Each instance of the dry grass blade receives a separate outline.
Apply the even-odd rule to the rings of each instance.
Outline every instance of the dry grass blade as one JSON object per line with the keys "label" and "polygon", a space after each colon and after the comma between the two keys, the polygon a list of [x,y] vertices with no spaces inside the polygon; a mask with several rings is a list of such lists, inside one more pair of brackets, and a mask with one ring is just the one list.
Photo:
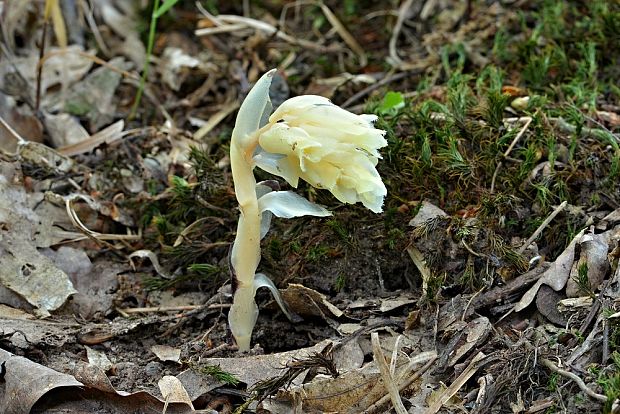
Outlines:
{"label": "dry grass blade", "polygon": [[393,62],[392,63],[397,66],[400,66],[403,62],[398,55],[396,48],[397,41],[404,22],[407,11],[410,9],[413,3],[413,0],[405,0],[399,9],[398,16],[392,35],[389,42],[389,54],[390,58]]}
{"label": "dry grass blade", "polygon": [[89,229],[83,224],[74,209],[72,203],[78,199],[82,199],[88,202],[87,196],[78,194],[75,194],[65,197],[65,205],[67,213],[73,225],[89,238],[107,245],[113,248],[109,243],[105,242],[107,240],[122,240],[126,241],[131,240],[140,240],[142,236],[129,234],[125,235],[115,234],[108,234],[96,232]]}
{"label": "dry grass blade", "polygon": [[62,13],[59,2],[59,0],[46,0],[45,6],[45,10],[44,14],[46,20],[51,17],[52,22],[54,31],[60,47],[65,48],[68,44],[67,37],[66,28]]}
{"label": "dry grass blade", "polygon": [[382,379],[385,386],[388,391],[392,403],[397,414],[407,414],[407,411],[403,404],[402,400],[399,393],[399,390],[395,383],[389,367],[386,361],[379,341],[379,337],[377,332],[371,333],[371,338],[374,360],[380,370]]}
{"label": "dry grass blade", "polygon": [[95,148],[104,143],[109,144],[122,138],[130,134],[132,131],[127,131],[123,132],[124,124],[124,120],[120,120],[115,123],[105,128],[93,135],[87,140],[74,144],[61,147],[57,149],[58,152],[66,156],[72,156],[92,151]]}
{"label": "dry grass blade", "polygon": [[[223,27],[233,25],[240,30],[244,28],[249,28],[263,32],[270,36],[274,36],[289,43],[301,46],[307,49],[323,53],[328,52],[333,52],[339,50],[339,48],[332,48],[319,44],[319,43],[296,38],[278,29],[272,25],[256,19],[234,15],[224,15],[214,16],[203,11],[203,12],[216,26]],[[211,27],[204,29],[198,29],[194,32],[196,36],[204,36],[212,33]],[[228,32],[230,30],[224,30]]]}
{"label": "dry grass blade", "polygon": [[[525,117],[517,119],[519,121],[524,120],[526,122],[521,129],[517,134],[503,155],[503,159],[507,158],[515,146],[524,134],[528,128],[533,119],[532,117]],[[490,187],[490,191],[492,192],[494,191],[497,175],[503,164],[503,161],[500,160],[493,174],[491,183]]]}
{"label": "dry grass blade", "polygon": [[559,213],[564,210],[567,205],[567,201],[564,201],[557,207],[554,210],[541,224],[528,239],[517,251],[519,254],[523,254],[527,248],[540,234]]}
{"label": "dry grass blade", "polygon": [[[423,375],[434,363],[437,357],[437,353],[434,350],[429,352],[423,352],[413,357],[405,367],[400,369],[396,381],[398,384],[399,390],[401,391],[409,387],[415,381]],[[388,394],[377,401],[366,410],[364,414],[372,414],[382,412],[381,410],[391,399],[389,394]],[[426,361],[426,363],[416,371],[413,371],[414,364],[415,365]]]}
{"label": "dry grass blade", "polygon": [[135,265],[132,259],[135,258],[148,258],[151,262],[154,269],[158,275],[166,279],[172,279],[174,276],[165,271],[163,267],[160,264],[157,255],[153,251],[145,249],[141,249],[143,250],[138,250],[130,254],[128,258],[133,268],[135,269]]}
{"label": "dry grass blade", "polygon": [[446,402],[456,394],[463,386],[477,371],[480,367],[479,362],[485,359],[486,356],[480,351],[471,361],[464,371],[459,375],[451,385],[442,392],[426,411],[425,414],[434,414],[438,412]]}
{"label": "dry grass blade", "polygon": [[243,24],[234,24],[215,26],[216,27],[203,28],[196,30],[195,33],[198,36],[207,36],[215,34],[236,32],[237,31],[247,28],[247,24]]}
{"label": "dry grass blade", "polygon": [[367,58],[364,50],[332,11],[322,2],[320,2],[319,5],[322,11],[327,19],[336,31],[345,42],[359,57],[361,67],[366,66],[367,62]]}
{"label": "dry grass blade", "polygon": [[240,106],[239,102],[235,101],[224,105],[219,111],[209,118],[209,119],[199,130],[194,133],[193,139],[198,141],[202,139],[220,123],[228,116],[236,110]]}
{"label": "dry grass blade", "polygon": [[428,294],[428,283],[432,276],[432,273],[425,260],[421,252],[417,248],[412,245],[407,248],[406,250],[418,270],[422,276],[423,286],[422,293],[425,298]]}
{"label": "dry grass blade", "polygon": [[557,373],[570,379],[577,384],[582,391],[592,398],[604,403],[607,402],[607,397],[603,395],[599,394],[588,388],[582,379],[576,375],[570,372],[557,367],[554,363],[547,359],[541,359],[541,363],[552,371]]}
{"label": "dry grass blade", "polygon": [[93,12],[93,8],[89,6],[88,2],[84,0],[79,0],[79,4],[83,15],[88,25],[92,32],[98,47],[106,56],[110,56],[110,50],[107,46],[97,25]]}

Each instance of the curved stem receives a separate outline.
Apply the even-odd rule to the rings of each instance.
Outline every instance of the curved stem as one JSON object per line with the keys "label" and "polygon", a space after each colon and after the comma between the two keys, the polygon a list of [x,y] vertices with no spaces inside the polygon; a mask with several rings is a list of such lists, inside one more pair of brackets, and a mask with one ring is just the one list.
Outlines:
{"label": "curved stem", "polygon": [[236,273],[236,278],[239,286],[252,286],[254,277],[260,258],[260,231],[262,214],[259,209],[256,188],[257,183],[253,173],[254,165],[252,158],[254,151],[258,144],[259,135],[270,125],[266,126],[243,138],[242,144],[234,132],[231,142],[230,155],[232,172],[236,197],[240,208],[240,214],[235,241],[233,245],[231,261]]}
{"label": "curved stem", "polygon": [[258,202],[256,194],[256,182],[253,172],[253,166],[245,156],[245,152],[234,139],[231,143],[231,164],[236,196],[239,204],[240,212],[236,237],[232,248],[231,261],[235,274],[237,285],[233,300],[233,304],[229,313],[229,324],[241,351],[249,350],[251,333],[256,321],[258,311],[254,299],[254,276],[260,260],[260,227],[261,215],[258,208]]}
{"label": "curved stem", "polygon": [[241,352],[249,350],[251,336],[258,314],[258,309],[254,299],[255,290],[254,277],[261,257],[260,246],[261,213],[259,209],[256,191],[256,181],[253,173],[254,163],[252,159],[261,132],[260,123],[263,114],[271,109],[269,98],[269,88],[275,70],[271,70],[261,77],[249,93],[240,108],[231,138],[230,159],[236,197],[239,203],[240,213],[236,237],[232,248],[231,259],[236,285],[232,305],[228,316],[230,328]]}

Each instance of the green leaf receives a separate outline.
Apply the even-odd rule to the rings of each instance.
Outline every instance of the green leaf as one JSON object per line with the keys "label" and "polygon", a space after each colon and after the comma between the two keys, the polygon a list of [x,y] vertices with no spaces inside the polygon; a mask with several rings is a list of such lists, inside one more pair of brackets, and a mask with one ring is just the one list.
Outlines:
{"label": "green leaf", "polygon": [[384,97],[384,98],[377,111],[381,114],[389,114],[393,115],[397,113],[401,109],[405,106],[405,102],[403,94],[399,92],[389,91]]}
{"label": "green leaf", "polygon": [[154,18],[159,18],[162,16],[178,2],[178,0],[165,0],[163,4],[154,12]]}

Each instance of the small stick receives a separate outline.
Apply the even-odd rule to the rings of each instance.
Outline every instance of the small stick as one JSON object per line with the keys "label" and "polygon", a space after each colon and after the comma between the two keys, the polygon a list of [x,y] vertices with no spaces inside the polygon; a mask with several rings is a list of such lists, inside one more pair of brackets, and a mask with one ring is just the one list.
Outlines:
{"label": "small stick", "polygon": [[[399,390],[401,391],[405,389],[411,385],[415,381],[423,375],[434,363],[438,355],[434,355],[431,359],[426,362],[421,368],[399,385]],[[367,408],[364,412],[364,414],[372,414],[380,411],[380,407],[381,408],[387,404],[390,399],[390,395],[387,394]]]}
{"label": "small stick", "polygon": [[199,141],[201,140],[222,121],[229,115],[233,112],[239,108],[240,104],[238,101],[234,101],[224,105],[218,112],[211,116],[207,122],[197,131],[193,134],[193,139]]}
{"label": "small stick", "polygon": [[567,205],[567,201],[564,201],[553,211],[527,240],[524,245],[520,247],[517,251],[521,255],[527,248],[540,234],[548,225]]}
{"label": "small stick", "polygon": [[417,72],[421,70],[409,70],[407,71],[399,72],[385,77],[381,80],[367,87],[359,92],[355,94],[340,106],[346,109],[359,99],[369,94],[373,91],[383,86],[393,82],[397,81]]}
{"label": "small stick", "polygon": [[79,0],[79,5],[82,10],[82,14],[84,17],[99,48],[105,56],[110,56],[111,52],[105,43],[100,31],[99,30],[93,14],[93,10],[88,4],[85,0]]}
{"label": "small stick", "polygon": [[477,297],[473,302],[473,306],[475,310],[495,304],[506,298],[513,293],[527,288],[536,282],[542,275],[549,265],[545,263],[507,282],[505,285],[496,287]]}
{"label": "small stick", "polygon": [[203,305],[190,305],[170,306],[150,307],[128,308],[118,308],[119,313],[131,314],[140,313],[162,312],[181,311],[188,311],[200,309],[220,309],[229,308],[232,304],[212,304],[206,307]]}
{"label": "small stick", "polygon": [[36,88],[35,97],[35,112],[39,111],[41,93],[42,81],[42,64],[44,59],[45,51],[46,39],[48,23],[48,18],[44,19],[42,34],[41,42],[41,46],[39,52],[39,62],[37,66]]}
{"label": "small stick", "polygon": [[[503,159],[505,159],[509,156],[511,152],[523,135],[529,126],[532,121],[533,117],[525,117],[517,119],[526,121],[524,125],[521,129],[517,134],[503,155]],[[491,193],[494,191],[496,179],[499,171],[503,164],[503,160],[500,160],[493,174],[490,189]]]}
{"label": "small stick", "polygon": [[478,370],[482,364],[481,362],[486,358],[486,355],[480,352],[475,355],[469,364],[465,369],[454,381],[454,382],[441,393],[434,402],[425,412],[427,414],[435,414],[442,408],[444,404],[452,398],[459,390]]}
{"label": "small stick", "polygon": [[602,356],[602,363],[604,366],[607,362],[609,358],[609,324],[608,320],[604,318],[602,321],[603,327],[603,333]]}
{"label": "small stick", "polygon": [[394,408],[397,414],[407,414],[407,410],[404,406],[397,387],[392,376],[379,342],[379,337],[377,332],[371,333],[371,338],[374,360],[380,371],[384,386],[385,386],[388,392]]}
{"label": "small stick", "polygon": [[[344,41],[350,48],[353,52],[357,54],[360,62],[360,66],[365,67],[367,64],[367,57],[365,51],[351,34],[332,11],[321,0],[318,4],[326,18]],[[411,1],[413,0],[406,0]]]}
{"label": "small stick", "polygon": [[[335,48],[310,41],[302,39],[298,39],[265,22],[251,18],[234,15],[221,15],[217,16],[207,15],[207,17],[214,22],[217,26],[234,25],[241,28],[242,26],[263,32],[269,35],[274,35],[280,39],[292,44],[298,45],[317,52],[325,53],[339,51],[340,48]],[[211,28],[198,29],[193,32],[197,36],[203,36],[206,34],[210,34]]]}
{"label": "small stick", "polygon": [[405,0],[402,4],[399,9],[397,20],[389,42],[389,55],[395,65],[400,66],[403,62],[398,55],[396,48],[397,41],[401,31],[407,12],[411,7],[413,0]]}
{"label": "small stick", "polygon": [[532,117],[525,117],[527,118],[522,118],[526,120],[526,121],[524,125],[517,135],[515,137],[504,154],[504,157],[506,157],[510,154],[513,149],[525,132],[529,126],[533,119]]}
{"label": "small stick", "polygon": [[557,373],[570,379],[576,383],[582,391],[592,398],[599,401],[604,403],[607,402],[607,396],[599,394],[595,392],[588,387],[580,377],[573,373],[562,369],[558,367],[551,361],[542,357],[541,363],[552,371]]}

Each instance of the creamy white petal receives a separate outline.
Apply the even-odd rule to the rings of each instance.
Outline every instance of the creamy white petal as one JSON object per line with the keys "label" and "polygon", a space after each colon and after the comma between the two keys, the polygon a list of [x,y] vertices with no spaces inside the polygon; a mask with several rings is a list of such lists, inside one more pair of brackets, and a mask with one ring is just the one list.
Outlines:
{"label": "creamy white petal", "polygon": [[368,208],[376,212],[380,211],[387,191],[375,167],[381,157],[379,149],[386,146],[385,131],[375,128],[376,115],[356,115],[337,106],[324,97],[309,95],[292,98],[284,102],[270,117],[270,126],[264,130],[259,138],[260,146],[269,153],[286,155],[286,158],[276,159],[266,163],[257,158],[257,165],[269,172],[279,175],[296,187],[299,177],[315,187],[327,189],[342,202],[349,203],[361,202]]}
{"label": "creamy white petal", "polygon": [[262,76],[252,88],[244,100],[238,112],[234,128],[232,134],[235,140],[243,147],[245,143],[245,138],[258,129],[264,114],[271,109],[271,104],[269,96],[269,91],[273,76],[277,70],[273,69]]}
{"label": "creamy white petal", "polygon": [[306,215],[323,217],[331,215],[331,212],[320,206],[311,202],[295,193],[288,191],[279,191],[266,194],[258,200],[259,209],[261,212],[268,211],[281,218],[288,218],[304,216]]}
{"label": "creamy white petal", "polygon": [[268,233],[273,215],[270,211],[264,211],[261,216],[260,231],[260,239],[262,240],[266,235]]}
{"label": "creamy white petal", "polygon": [[254,156],[253,160],[257,166],[267,172],[285,179],[289,184],[295,188],[297,188],[301,171],[299,167],[295,162],[291,162],[286,155],[280,154],[273,154],[263,151]]}

